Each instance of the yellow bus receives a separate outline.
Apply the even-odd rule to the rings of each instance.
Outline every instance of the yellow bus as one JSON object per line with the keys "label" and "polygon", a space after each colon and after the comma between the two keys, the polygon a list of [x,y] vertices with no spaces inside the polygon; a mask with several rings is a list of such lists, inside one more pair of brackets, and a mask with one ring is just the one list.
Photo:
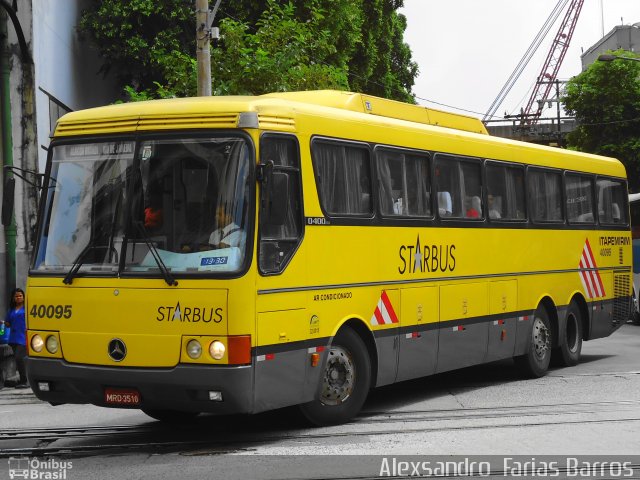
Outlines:
{"label": "yellow bus", "polygon": [[625,170],[618,160],[490,137],[479,120],[356,93],[318,91],[231,97],[175,99],[108,106],[67,114],[58,121],[50,148],[40,214],[38,242],[28,280],[28,378],[37,397],[53,404],[86,403],[107,407],[138,408],[157,419],[180,420],[201,413],[253,413],[297,404],[312,424],[323,425],[346,422],[359,412],[371,388],[510,357],[531,377],[544,376],[551,360],[566,367],[578,363],[583,341],[609,335],[629,318],[631,297],[631,243]]}

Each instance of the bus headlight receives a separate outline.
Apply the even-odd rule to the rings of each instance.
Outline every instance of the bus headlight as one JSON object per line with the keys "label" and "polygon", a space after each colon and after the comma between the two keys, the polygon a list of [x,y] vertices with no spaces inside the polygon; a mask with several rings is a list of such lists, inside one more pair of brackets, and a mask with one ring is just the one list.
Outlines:
{"label": "bus headlight", "polygon": [[215,340],[210,344],[209,348],[209,352],[212,358],[216,360],[221,360],[224,356],[226,349],[225,345],[221,341]]}
{"label": "bus headlight", "polygon": [[44,346],[44,342],[41,336],[37,334],[31,338],[30,346],[31,345],[32,350],[38,353],[41,352]]}
{"label": "bus headlight", "polygon": [[199,341],[194,339],[192,339],[187,343],[186,350],[189,357],[193,359],[197,359],[201,356],[202,352],[202,347]]}
{"label": "bus headlight", "polygon": [[51,335],[47,337],[46,342],[46,348],[49,353],[53,354],[57,353],[59,345],[58,340],[54,335]]}

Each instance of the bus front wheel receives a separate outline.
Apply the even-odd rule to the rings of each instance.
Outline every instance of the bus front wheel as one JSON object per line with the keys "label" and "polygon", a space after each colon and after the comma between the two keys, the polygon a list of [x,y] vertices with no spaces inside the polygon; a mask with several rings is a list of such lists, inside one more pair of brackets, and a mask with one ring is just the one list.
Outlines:
{"label": "bus front wheel", "polygon": [[300,410],[306,419],[316,426],[334,425],[346,422],[355,416],[359,412],[367,397],[371,382],[371,365],[366,346],[363,341],[356,332],[346,327],[337,334],[327,355],[327,359],[320,380],[318,399],[300,406]]}
{"label": "bus front wheel", "polygon": [[548,369],[551,357],[552,333],[549,317],[545,308],[541,306],[535,313],[526,353],[523,355],[515,358],[516,364],[526,376],[533,378],[538,378],[544,376]]}

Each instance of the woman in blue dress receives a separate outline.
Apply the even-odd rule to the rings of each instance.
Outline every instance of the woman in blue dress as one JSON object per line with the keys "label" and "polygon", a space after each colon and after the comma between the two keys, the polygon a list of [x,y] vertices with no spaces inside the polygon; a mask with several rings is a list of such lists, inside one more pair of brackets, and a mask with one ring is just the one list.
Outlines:
{"label": "woman in blue dress", "polygon": [[23,289],[17,288],[12,291],[9,310],[5,319],[5,326],[10,327],[9,344],[13,350],[19,375],[19,380],[15,388],[28,388],[26,370],[25,359],[27,355],[26,346],[26,325],[24,304],[25,302],[25,295]]}

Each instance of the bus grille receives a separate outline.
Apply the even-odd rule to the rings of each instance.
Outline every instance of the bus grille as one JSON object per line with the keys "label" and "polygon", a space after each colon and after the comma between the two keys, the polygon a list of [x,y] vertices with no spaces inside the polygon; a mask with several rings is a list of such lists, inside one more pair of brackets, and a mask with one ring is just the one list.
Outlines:
{"label": "bus grille", "polygon": [[630,317],[631,312],[630,307],[629,289],[630,287],[630,275],[625,273],[626,274],[620,274],[614,275],[614,291],[613,314],[612,323],[616,326],[626,322]]}

